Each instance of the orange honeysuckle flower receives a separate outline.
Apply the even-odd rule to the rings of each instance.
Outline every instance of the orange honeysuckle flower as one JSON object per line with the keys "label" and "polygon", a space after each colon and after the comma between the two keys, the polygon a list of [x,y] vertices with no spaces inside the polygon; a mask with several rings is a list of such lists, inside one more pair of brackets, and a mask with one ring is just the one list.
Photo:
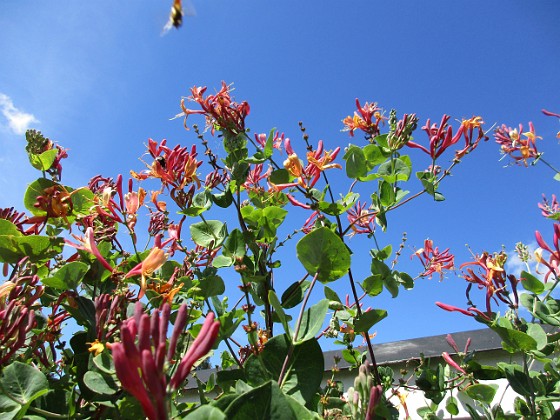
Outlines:
{"label": "orange honeysuckle flower", "polygon": [[99,342],[99,341],[97,338],[94,342],[90,343],[85,343],[90,345],[87,352],[94,353],[94,356],[98,356],[101,352],[102,353],[105,347],[103,343]]}
{"label": "orange honeysuckle flower", "polygon": [[325,151],[322,157],[318,157],[315,152],[308,152],[307,155],[308,162],[316,167],[320,171],[322,171],[333,168],[337,168],[342,169],[341,165],[337,163],[331,163],[336,157],[340,150],[340,147],[338,147],[333,151]]}
{"label": "orange honeysuckle flower", "polygon": [[298,178],[302,176],[304,172],[302,162],[295,153],[291,153],[288,157],[283,163],[284,168],[293,176]]}
{"label": "orange honeysuckle flower", "polygon": [[160,248],[154,247],[145,259],[126,274],[125,278],[128,278],[137,275],[141,276],[140,292],[138,297],[140,298],[144,295],[147,285],[146,280],[167,261],[168,255]]}
{"label": "orange honeysuckle flower", "polygon": [[484,125],[484,121],[483,121],[481,116],[473,116],[473,117],[467,120],[462,120],[461,124],[465,129],[480,128],[483,123]]}

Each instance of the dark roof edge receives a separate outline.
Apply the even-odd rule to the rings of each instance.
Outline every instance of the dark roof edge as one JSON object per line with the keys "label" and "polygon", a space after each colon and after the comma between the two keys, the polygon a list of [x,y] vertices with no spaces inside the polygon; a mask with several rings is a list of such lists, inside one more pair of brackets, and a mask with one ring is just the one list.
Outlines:
{"label": "dark roof edge", "polygon": [[[439,335],[379,344],[374,344],[373,348],[377,364],[381,365],[397,363],[419,358],[421,353],[427,358],[438,357],[445,351],[451,354],[456,353],[446,341],[447,334]],[[482,329],[452,333],[450,334],[456,343],[460,351],[464,350],[467,341],[470,337],[471,342],[469,346],[469,350],[478,352],[482,352],[502,349],[500,337],[490,329]],[[334,363],[335,356],[340,358],[341,352],[340,350],[329,351],[324,353],[326,370],[330,370]],[[338,364],[338,369],[344,369],[350,367],[349,363],[342,359]],[[361,346],[356,349],[362,351],[366,350],[366,346]]]}

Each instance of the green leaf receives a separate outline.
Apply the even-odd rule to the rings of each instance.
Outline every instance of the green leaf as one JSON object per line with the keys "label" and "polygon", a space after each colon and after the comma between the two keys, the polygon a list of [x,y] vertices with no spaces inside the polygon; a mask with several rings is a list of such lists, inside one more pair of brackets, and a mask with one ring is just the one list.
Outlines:
{"label": "green leaf", "polygon": [[322,299],[316,304],[305,310],[302,317],[302,322],[295,341],[297,344],[312,339],[320,331],[325,320],[329,305],[329,299]]}
{"label": "green leaf", "polygon": [[19,230],[16,225],[9,221],[4,219],[0,219],[0,236],[18,236],[16,237],[23,236],[23,235]]}
{"label": "green leaf", "polygon": [[43,216],[47,213],[43,210],[34,206],[37,201],[37,197],[45,194],[44,191],[47,188],[52,187],[58,184],[48,179],[44,178],[39,178],[33,182],[28,186],[24,195],[24,204],[26,209],[36,216]]}
{"label": "green leaf", "polygon": [[324,286],[324,293],[326,298],[331,301],[342,302],[340,298],[336,292],[327,286]]}
{"label": "green leaf", "polygon": [[521,395],[525,396],[529,396],[533,394],[529,381],[530,380],[519,365],[510,364],[502,362],[498,362],[497,365],[504,373],[510,385],[514,391]]}
{"label": "green leaf", "polygon": [[[284,393],[293,397],[301,403],[310,403],[319,389],[322,380],[324,368],[324,360],[321,348],[317,340],[313,339],[294,345],[293,350],[286,366],[284,379],[281,384],[281,388]],[[278,381],[283,366],[291,345],[291,340],[285,335],[279,335],[270,339],[266,344],[263,351],[258,355],[250,355],[245,364],[245,375],[251,385],[257,386],[269,380]]]}
{"label": "green leaf", "polygon": [[560,174],[558,173],[556,173],[553,178],[554,180],[559,181],[560,181]]}
{"label": "green leaf", "polygon": [[199,287],[201,289],[201,293],[204,298],[209,298],[213,296],[217,296],[223,294],[225,291],[225,284],[223,280],[220,276],[214,275],[212,276],[206,276],[200,280]]}
{"label": "green leaf", "polygon": [[522,271],[520,277],[521,283],[525,290],[538,294],[542,293],[544,290],[544,284],[537,278],[531,274],[525,271]]}
{"label": "green leaf", "polygon": [[94,204],[94,195],[92,191],[85,187],[83,187],[73,191],[72,190],[71,199],[73,207],[73,213],[76,214],[89,215]]}
{"label": "green leaf", "polygon": [[411,169],[406,160],[404,155],[399,158],[393,159],[381,164],[378,170],[378,174],[387,182],[392,184],[398,181],[407,181],[410,177]]}
{"label": "green leaf", "polygon": [[287,318],[285,313],[279,300],[276,294],[273,290],[269,290],[268,295],[268,299],[270,303],[273,307],[281,323],[284,328],[285,333],[289,335],[290,331]]}
{"label": "green leaf", "polygon": [[[20,405],[19,416],[23,416],[27,410],[31,402],[45,394],[49,391],[49,385],[46,376],[39,370],[29,365],[15,361],[2,371],[2,376],[0,379],[0,389],[3,395]],[[9,404],[3,397],[0,401],[0,410],[6,410],[12,413],[15,411],[15,404]]]}
{"label": "green leaf", "polygon": [[112,395],[116,393],[119,387],[115,383],[109,376],[104,376],[97,372],[93,371],[87,371],[83,378],[84,383],[89,389],[97,394],[100,394],[104,396],[108,396]]}
{"label": "green leaf", "polygon": [[380,275],[373,275],[368,277],[362,282],[361,287],[368,295],[373,296],[377,296],[382,292],[383,288],[383,277]]}
{"label": "green leaf", "polygon": [[198,245],[208,248],[215,249],[221,245],[227,235],[227,225],[217,220],[208,220],[190,225],[190,231],[194,242]]}
{"label": "green leaf", "polygon": [[366,159],[363,150],[359,147],[354,145],[350,145],[347,150],[343,157],[346,162],[346,173],[349,178],[356,179],[367,175],[368,169],[366,165]]}
{"label": "green leaf", "polygon": [[53,238],[35,235],[23,236],[18,231],[19,235],[0,235],[0,262],[16,263],[24,257],[28,257],[31,262],[36,262],[45,261],[52,258],[57,255],[62,251],[62,246],[64,242],[63,238]]}
{"label": "green leaf", "polygon": [[228,236],[224,244],[223,249],[223,255],[234,258],[240,258],[244,256],[246,252],[246,248],[245,241],[243,237],[243,233],[238,229],[234,229]]}
{"label": "green leaf", "polygon": [[380,201],[383,206],[388,207],[394,204],[396,200],[395,190],[392,184],[385,181],[380,181],[379,190],[379,197]]}
{"label": "green leaf", "polygon": [[233,201],[233,196],[228,187],[224,192],[217,194],[212,194],[212,199],[214,203],[218,206],[222,208],[227,208],[230,206]]}
{"label": "green leaf", "polygon": [[110,375],[115,374],[115,370],[113,362],[113,358],[111,356],[109,352],[103,351],[98,355],[93,358],[93,362],[96,367],[102,372]]}
{"label": "green leaf", "polygon": [[548,338],[546,333],[540,324],[530,323],[527,329],[527,334],[535,340],[537,345],[537,349],[540,350],[544,349],[548,343]]}
{"label": "green leaf", "polygon": [[184,419],[193,420],[225,420],[226,416],[221,410],[216,407],[207,404],[201,406],[192,412],[187,415]]}
{"label": "green leaf", "polygon": [[213,202],[211,192],[206,189],[198,193],[193,197],[192,204],[188,208],[183,210],[178,213],[183,214],[190,216],[197,216],[210,208]]}
{"label": "green leaf", "polygon": [[491,404],[498,389],[498,385],[494,384],[490,385],[482,384],[471,384],[465,391],[468,396],[474,400],[479,401],[485,403],[489,405]]}
{"label": "green leaf", "polygon": [[354,322],[354,331],[358,333],[368,332],[371,327],[386,317],[387,317],[387,311],[380,309],[373,309],[367,312],[363,312],[361,316],[357,317]]}
{"label": "green leaf", "polygon": [[283,308],[288,309],[292,308],[296,306],[303,301],[304,296],[305,292],[310,286],[311,282],[307,281],[303,281],[301,282],[295,282],[289,286],[286,290],[282,295],[281,300],[281,304]]}
{"label": "green leaf", "polygon": [[60,290],[75,290],[77,286],[78,286],[89,269],[89,265],[78,261],[73,261],[63,266],[51,277],[42,280],[42,283],[47,286]]}
{"label": "green leaf", "polygon": [[304,236],[296,245],[297,257],[310,275],[317,275],[318,280],[322,282],[328,282],[336,280],[345,275],[350,267],[350,252],[339,236],[326,227],[321,227]]}
{"label": "green leaf", "polygon": [[491,325],[490,328],[496,332],[502,339],[508,348],[505,350],[522,351],[529,351],[537,349],[537,342],[532,337],[527,334],[520,331],[495,325]]}
{"label": "green leaf", "polygon": [[455,397],[451,396],[446,401],[446,410],[453,416],[457,416],[459,413],[459,409],[457,401]]}
{"label": "green leaf", "polygon": [[291,179],[291,176],[289,172],[285,169],[278,169],[273,171],[270,175],[268,179],[270,183],[277,185],[290,183]]}
{"label": "green leaf", "polygon": [[30,153],[28,154],[29,160],[32,166],[36,169],[42,171],[46,171],[50,169],[58,154],[58,149],[54,148],[41,153],[42,154],[36,154]]}
{"label": "green leaf", "polygon": [[[278,386],[274,381],[270,381],[245,393],[236,398],[228,407],[225,412],[227,418],[234,420],[244,420],[248,419],[257,420],[298,420],[301,415],[301,411],[296,412],[292,407],[292,403],[288,399],[282,392]],[[303,418],[311,418],[307,416]]]}
{"label": "green leaf", "polygon": [[[391,153],[384,152],[382,148],[375,144],[368,144],[363,149],[364,156],[367,162],[367,167],[368,171],[373,169],[376,166],[384,162]],[[380,137],[379,135],[376,139]]]}
{"label": "green leaf", "polygon": [[289,211],[277,206],[270,206],[262,209],[262,216],[260,225],[262,226],[264,235],[263,239],[268,242],[275,240],[277,229],[283,222],[285,218]]}

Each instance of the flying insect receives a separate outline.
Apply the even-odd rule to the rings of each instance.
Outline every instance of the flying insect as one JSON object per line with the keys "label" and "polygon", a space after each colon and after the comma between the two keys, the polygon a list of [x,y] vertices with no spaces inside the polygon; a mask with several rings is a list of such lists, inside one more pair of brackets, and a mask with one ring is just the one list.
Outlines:
{"label": "flying insect", "polygon": [[182,26],[183,20],[183,15],[190,16],[195,16],[196,12],[190,0],[186,0],[183,8],[182,0],[174,0],[170,12],[168,21],[163,29],[163,34],[167,33],[172,27],[178,29]]}

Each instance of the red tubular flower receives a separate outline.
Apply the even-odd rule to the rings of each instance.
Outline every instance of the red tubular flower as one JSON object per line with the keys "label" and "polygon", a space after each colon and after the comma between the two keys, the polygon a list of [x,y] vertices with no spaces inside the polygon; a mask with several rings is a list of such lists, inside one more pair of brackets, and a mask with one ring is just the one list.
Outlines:
{"label": "red tubular flower", "polygon": [[[467,268],[467,273],[464,273],[464,277],[469,283],[476,284],[479,289],[486,289],[486,310],[489,315],[492,312],[491,307],[491,301],[497,299],[511,306],[513,304],[506,290],[506,282],[507,276],[504,267],[507,257],[503,252],[490,256],[486,251],[483,254],[477,257],[476,261],[462,264],[460,268],[468,266],[474,266],[479,268],[478,274],[474,272],[471,268]],[[468,296],[471,288],[467,288],[467,294]]]}
{"label": "red tubular flower", "polygon": [[[167,390],[168,378],[165,372],[166,365],[174,363],[173,359],[178,338],[184,329],[188,317],[186,304],[180,307],[168,349],[166,342],[170,313],[170,308],[168,304],[164,304],[162,308],[153,312],[151,317],[143,313],[141,303],[137,302],[134,315],[121,324],[121,342],[113,343],[111,347],[117,376],[125,390],[138,399],[146,416],[151,420],[164,420],[168,418],[167,402]],[[214,320],[214,314],[210,312],[198,336],[179,365],[170,382],[170,391],[177,390],[190,371],[194,363],[211,349],[218,334],[220,323]]]}
{"label": "red tubular flower", "polygon": [[409,147],[418,148],[431,156],[432,160],[436,160],[446,149],[455,144],[461,139],[464,129],[463,124],[454,136],[452,127],[447,124],[451,117],[447,115],[443,115],[439,128],[435,123],[431,125],[431,121],[429,118],[426,123],[422,128],[429,135],[429,150],[425,147],[415,142],[410,141],[406,142]]}
{"label": "red tubular flower", "polygon": [[214,321],[214,315],[211,311],[206,317],[205,321],[198,335],[181,361],[175,373],[170,382],[170,387],[172,390],[177,389],[190,372],[195,362],[210,351],[218,335],[220,325],[219,321]]}
{"label": "red tubular flower", "polygon": [[[547,267],[548,271],[545,276],[545,283],[552,273],[556,277],[560,275],[560,223],[555,223],[553,227],[554,232],[553,237],[553,244],[554,248],[551,248],[544,240],[540,232],[536,231],[535,236],[538,244],[540,248],[534,253],[539,264],[541,263]],[[548,259],[543,258],[543,251],[550,253]]]}
{"label": "red tubular flower", "polygon": [[443,279],[444,274],[443,270],[452,270],[454,267],[454,256],[450,253],[448,248],[439,253],[438,247],[433,248],[433,240],[425,239],[424,248],[417,250],[412,257],[417,256],[423,264],[425,271],[419,275],[423,277],[429,276],[430,280],[435,272],[440,274],[440,279]]}
{"label": "red tubular flower", "polygon": [[371,388],[370,392],[370,396],[367,409],[366,416],[366,420],[372,420],[375,416],[375,409],[381,400],[383,393],[383,389],[381,385],[376,385]]}
{"label": "red tubular flower", "polygon": [[442,355],[443,358],[447,364],[453,368],[461,373],[466,375],[467,373],[460,365],[455,362],[447,352],[443,352]]}

